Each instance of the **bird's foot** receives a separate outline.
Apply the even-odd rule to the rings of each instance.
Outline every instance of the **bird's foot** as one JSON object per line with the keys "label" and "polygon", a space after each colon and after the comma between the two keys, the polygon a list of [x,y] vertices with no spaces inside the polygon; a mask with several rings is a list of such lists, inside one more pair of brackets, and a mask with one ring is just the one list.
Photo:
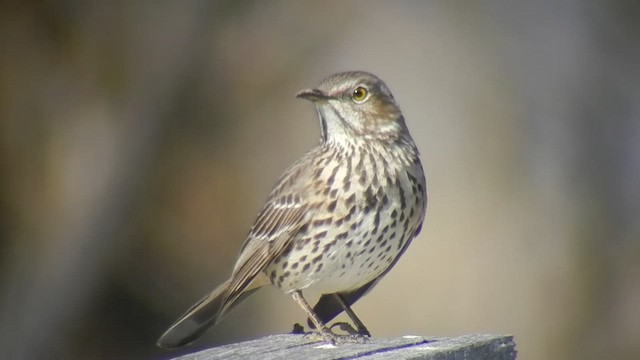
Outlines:
{"label": "bird's foot", "polygon": [[306,338],[310,339],[314,341],[325,341],[329,343],[334,345],[337,343],[336,338],[337,335],[332,332],[328,329],[322,329],[325,331],[305,331],[305,327],[297,323],[295,323],[291,332],[291,334],[295,334],[302,335]]}
{"label": "bird's foot", "polygon": [[[348,323],[344,322],[337,322],[327,328],[317,331],[310,331],[306,332],[303,326],[297,323],[293,327],[292,334],[301,334],[310,339],[317,341],[325,341],[334,345],[346,343],[365,343],[371,341],[370,335],[367,330],[366,334],[361,333]],[[333,330],[336,326],[341,330],[348,334],[336,334]]]}
{"label": "bird's foot", "polygon": [[[350,323],[346,322],[337,322],[332,325],[329,328],[332,334],[333,334],[339,338],[339,342],[344,343],[365,343],[371,341],[371,336],[367,329],[364,329],[364,331],[356,330]],[[333,331],[336,326],[341,330],[348,334],[337,334]]]}
{"label": "bird's foot", "polygon": [[350,323],[346,322],[337,322],[329,326],[329,328],[335,335],[334,328],[336,327],[350,335],[358,335],[361,333],[353,327]]}

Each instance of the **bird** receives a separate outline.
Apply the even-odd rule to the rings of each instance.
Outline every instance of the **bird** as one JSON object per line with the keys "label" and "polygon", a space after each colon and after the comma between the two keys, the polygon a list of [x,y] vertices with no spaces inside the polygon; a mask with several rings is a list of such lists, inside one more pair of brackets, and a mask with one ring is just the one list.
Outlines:
{"label": "bird", "polygon": [[[426,181],[418,149],[411,136],[400,108],[386,84],[375,75],[362,71],[350,71],[330,75],[315,88],[301,91],[295,97],[311,101],[315,105],[320,125],[320,141],[284,172],[273,189],[248,234],[229,278],[185,312],[158,340],[157,345],[164,348],[176,348],[194,342],[233,308],[260,288],[270,284],[289,294],[308,316],[307,323],[321,339],[334,345],[344,340],[326,324],[344,311],[354,323],[355,329],[347,323],[340,323],[353,335],[369,339],[371,333],[350,307],[374,287],[395,265],[422,228],[427,204]],[[302,294],[308,290],[322,294],[313,309]]]}

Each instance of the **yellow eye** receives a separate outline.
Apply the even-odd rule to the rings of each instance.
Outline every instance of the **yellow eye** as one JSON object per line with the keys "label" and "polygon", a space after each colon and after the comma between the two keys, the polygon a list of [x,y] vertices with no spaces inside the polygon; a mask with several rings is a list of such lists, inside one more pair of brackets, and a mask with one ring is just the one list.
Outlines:
{"label": "yellow eye", "polygon": [[364,101],[367,97],[368,93],[367,89],[361,86],[355,89],[352,94],[352,99],[356,102],[360,102]]}

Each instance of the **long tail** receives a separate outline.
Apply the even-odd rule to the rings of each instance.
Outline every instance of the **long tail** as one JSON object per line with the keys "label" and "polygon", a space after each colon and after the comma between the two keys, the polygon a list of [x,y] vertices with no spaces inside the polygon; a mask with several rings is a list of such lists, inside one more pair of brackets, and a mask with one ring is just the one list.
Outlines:
{"label": "long tail", "polygon": [[261,282],[256,282],[234,298],[230,298],[228,288],[231,280],[230,278],[186,311],[158,340],[157,345],[164,348],[177,348],[191,343],[199,338],[211,327],[218,323],[226,313],[265,284]]}

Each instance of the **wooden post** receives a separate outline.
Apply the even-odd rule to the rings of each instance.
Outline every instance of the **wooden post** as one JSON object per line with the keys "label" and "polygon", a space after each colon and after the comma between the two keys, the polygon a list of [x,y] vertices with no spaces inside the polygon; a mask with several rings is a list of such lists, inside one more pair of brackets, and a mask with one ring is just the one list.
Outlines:
{"label": "wooden post", "polygon": [[283,359],[287,360],[302,359],[306,360],[317,359],[347,359],[354,358],[372,360],[395,359],[436,360],[484,360],[488,359],[497,360],[511,360],[516,359],[515,343],[512,336],[475,334],[451,338],[442,338],[415,336],[405,336],[397,338],[374,338],[365,343],[348,343],[335,346],[312,340],[302,335],[283,334],[269,336],[255,340],[221,346],[182,356],[175,359],[184,360],[253,359]]}

